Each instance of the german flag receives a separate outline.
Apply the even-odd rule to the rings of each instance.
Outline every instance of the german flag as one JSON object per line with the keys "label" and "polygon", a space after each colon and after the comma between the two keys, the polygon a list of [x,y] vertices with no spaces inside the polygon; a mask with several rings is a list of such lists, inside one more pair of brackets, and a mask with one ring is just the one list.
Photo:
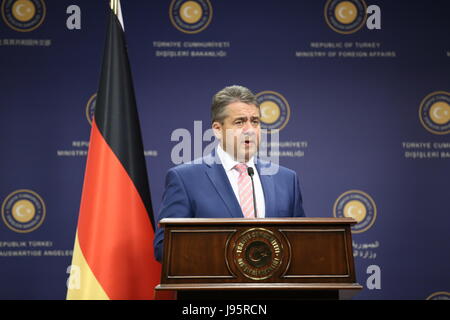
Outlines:
{"label": "german flag", "polygon": [[[117,0],[111,2],[111,10],[95,112],[92,127],[76,236],[72,264],[72,269],[76,266],[79,286],[69,285],[66,299],[154,299],[154,286],[159,283],[161,265],[154,259],[153,250],[154,224],[152,206],[140,128],[129,62],[126,47],[120,4]],[[69,277],[68,285],[73,282]],[[71,272],[71,278],[76,273]]]}

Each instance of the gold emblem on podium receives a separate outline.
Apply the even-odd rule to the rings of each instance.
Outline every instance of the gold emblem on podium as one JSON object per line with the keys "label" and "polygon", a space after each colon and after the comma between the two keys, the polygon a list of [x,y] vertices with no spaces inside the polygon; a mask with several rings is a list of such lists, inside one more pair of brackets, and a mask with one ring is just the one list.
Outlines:
{"label": "gold emblem on podium", "polygon": [[263,280],[269,278],[278,270],[282,263],[283,251],[282,243],[273,232],[263,228],[255,228],[246,231],[238,237],[233,251],[235,264],[240,272],[249,279],[256,280]]}

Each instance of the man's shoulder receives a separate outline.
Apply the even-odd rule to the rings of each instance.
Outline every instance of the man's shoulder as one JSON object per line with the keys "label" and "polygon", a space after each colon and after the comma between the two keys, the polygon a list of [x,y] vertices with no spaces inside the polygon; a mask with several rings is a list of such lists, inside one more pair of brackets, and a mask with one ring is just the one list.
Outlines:
{"label": "man's shoulder", "polygon": [[279,163],[271,162],[264,160],[258,159],[257,161],[259,169],[259,173],[264,175],[268,175],[289,176],[295,176],[298,174],[293,170],[278,164]]}
{"label": "man's shoulder", "polygon": [[215,159],[210,155],[201,158],[195,159],[192,161],[184,163],[177,165],[176,166],[169,169],[169,172],[175,172],[181,174],[196,172],[207,169],[205,168],[215,163]]}

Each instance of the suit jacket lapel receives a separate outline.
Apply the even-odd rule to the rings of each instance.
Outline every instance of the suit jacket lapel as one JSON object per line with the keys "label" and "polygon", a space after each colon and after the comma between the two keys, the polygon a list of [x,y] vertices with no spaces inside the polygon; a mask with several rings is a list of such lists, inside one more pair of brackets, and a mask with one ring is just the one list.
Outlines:
{"label": "suit jacket lapel", "polygon": [[263,190],[265,202],[265,217],[277,217],[277,213],[275,209],[275,201],[276,203],[275,194],[275,188],[272,175],[261,175],[261,167],[267,164],[258,159],[255,164],[261,183]]}
{"label": "suit jacket lapel", "polygon": [[239,203],[235,195],[231,185],[223,167],[220,162],[219,158],[213,154],[204,159],[207,166],[206,173],[210,179],[216,190],[224,202],[229,212],[232,217],[240,218],[244,217]]}

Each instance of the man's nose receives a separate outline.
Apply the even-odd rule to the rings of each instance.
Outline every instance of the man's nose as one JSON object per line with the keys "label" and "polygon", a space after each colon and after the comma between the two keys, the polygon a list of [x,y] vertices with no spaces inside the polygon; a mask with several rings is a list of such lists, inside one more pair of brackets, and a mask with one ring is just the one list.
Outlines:
{"label": "man's nose", "polygon": [[254,132],[255,129],[252,124],[251,121],[246,121],[244,125],[243,130],[246,133],[250,133]]}

